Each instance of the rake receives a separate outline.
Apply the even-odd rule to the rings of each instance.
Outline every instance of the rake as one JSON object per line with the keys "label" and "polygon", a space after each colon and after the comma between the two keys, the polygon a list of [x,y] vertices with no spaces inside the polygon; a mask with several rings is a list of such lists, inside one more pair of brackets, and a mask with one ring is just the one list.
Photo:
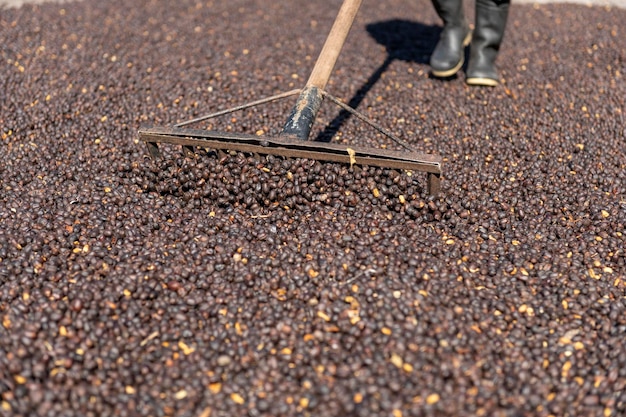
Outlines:
{"label": "rake", "polygon": [[[333,25],[307,82],[303,88],[285,92],[179,123],[171,127],[141,127],[138,132],[138,137],[146,143],[149,153],[154,158],[160,157],[158,143],[166,143],[182,145],[186,153],[192,153],[195,147],[208,148],[223,151],[235,151],[268,155],[275,155],[291,158],[303,158],[361,166],[373,166],[401,170],[427,172],[427,192],[431,195],[438,194],[441,186],[442,160],[441,156],[417,152],[413,150],[410,144],[385,129],[380,125],[327,92],[325,88],[362,1],[363,0],[344,0]],[[390,139],[404,147],[407,151],[400,151],[313,141],[308,139],[316,117],[324,99],[329,100],[345,111],[349,113]],[[285,123],[280,134],[276,136],[269,136],[186,128],[189,125],[296,95],[298,98]]]}

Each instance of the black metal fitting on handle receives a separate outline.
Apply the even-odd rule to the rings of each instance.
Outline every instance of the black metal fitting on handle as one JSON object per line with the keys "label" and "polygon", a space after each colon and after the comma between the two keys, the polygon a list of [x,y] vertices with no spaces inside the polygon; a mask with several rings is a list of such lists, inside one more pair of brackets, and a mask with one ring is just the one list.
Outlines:
{"label": "black metal fitting on handle", "polygon": [[323,98],[322,92],[319,88],[312,86],[308,86],[303,89],[282,130],[281,136],[294,137],[301,140],[307,140],[318,112],[321,106]]}

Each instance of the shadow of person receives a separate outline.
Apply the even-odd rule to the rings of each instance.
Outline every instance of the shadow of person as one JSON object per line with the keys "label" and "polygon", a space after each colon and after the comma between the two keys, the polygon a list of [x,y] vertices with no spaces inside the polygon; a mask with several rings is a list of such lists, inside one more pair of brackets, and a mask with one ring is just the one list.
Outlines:
{"label": "shadow of person", "polygon": [[[383,63],[377,68],[357,91],[347,104],[354,109],[358,108],[364,98],[372,88],[380,79],[383,74],[395,60],[423,64],[427,64],[439,38],[442,26],[428,25],[413,21],[398,19],[372,23],[366,26],[367,33],[377,42],[385,47],[387,55]],[[318,141],[329,142],[352,115],[343,109],[318,135],[315,140]]]}
{"label": "shadow of person", "polygon": [[431,25],[426,25],[418,22],[398,19],[373,23],[367,25],[366,29],[370,36],[377,42],[386,48],[387,57],[390,61],[397,60],[422,64],[428,64],[431,55],[438,41],[442,28],[441,26]]}

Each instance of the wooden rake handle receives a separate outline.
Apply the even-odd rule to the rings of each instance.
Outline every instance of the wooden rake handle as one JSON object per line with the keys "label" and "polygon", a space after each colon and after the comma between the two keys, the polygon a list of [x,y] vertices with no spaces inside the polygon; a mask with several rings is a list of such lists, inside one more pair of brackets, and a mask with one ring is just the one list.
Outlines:
{"label": "wooden rake handle", "polygon": [[322,102],[322,95],[342,48],[360,6],[362,0],[344,0],[329,34],[312,71],[306,85],[303,89],[283,128],[281,135],[304,140],[308,139],[312,126]]}
{"label": "wooden rake handle", "polygon": [[313,69],[307,82],[307,87],[316,87],[322,90],[325,88],[347,37],[356,15],[363,0],[344,0],[328,36]]}

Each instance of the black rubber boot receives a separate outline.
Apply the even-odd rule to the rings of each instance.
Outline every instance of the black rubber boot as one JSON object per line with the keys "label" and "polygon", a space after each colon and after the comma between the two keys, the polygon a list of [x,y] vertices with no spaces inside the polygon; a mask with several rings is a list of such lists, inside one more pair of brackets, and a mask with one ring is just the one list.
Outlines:
{"label": "black rubber boot", "polygon": [[433,6],[444,23],[444,27],[439,40],[433,53],[430,59],[430,63],[432,70],[432,74],[437,77],[449,77],[457,73],[464,63],[464,48],[471,42],[471,32],[464,15],[463,9],[462,0],[432,0]]}
{"label": "black rubber boot", "polygon": [[495,66],[495,62],[504,34],[508,15],[510,0],[476,0],[475,27],[470,48],[470,59],[467,70],[466,77],[466,83],[470,85],[487,86],[497,86],[499,83],[499,76]]}

